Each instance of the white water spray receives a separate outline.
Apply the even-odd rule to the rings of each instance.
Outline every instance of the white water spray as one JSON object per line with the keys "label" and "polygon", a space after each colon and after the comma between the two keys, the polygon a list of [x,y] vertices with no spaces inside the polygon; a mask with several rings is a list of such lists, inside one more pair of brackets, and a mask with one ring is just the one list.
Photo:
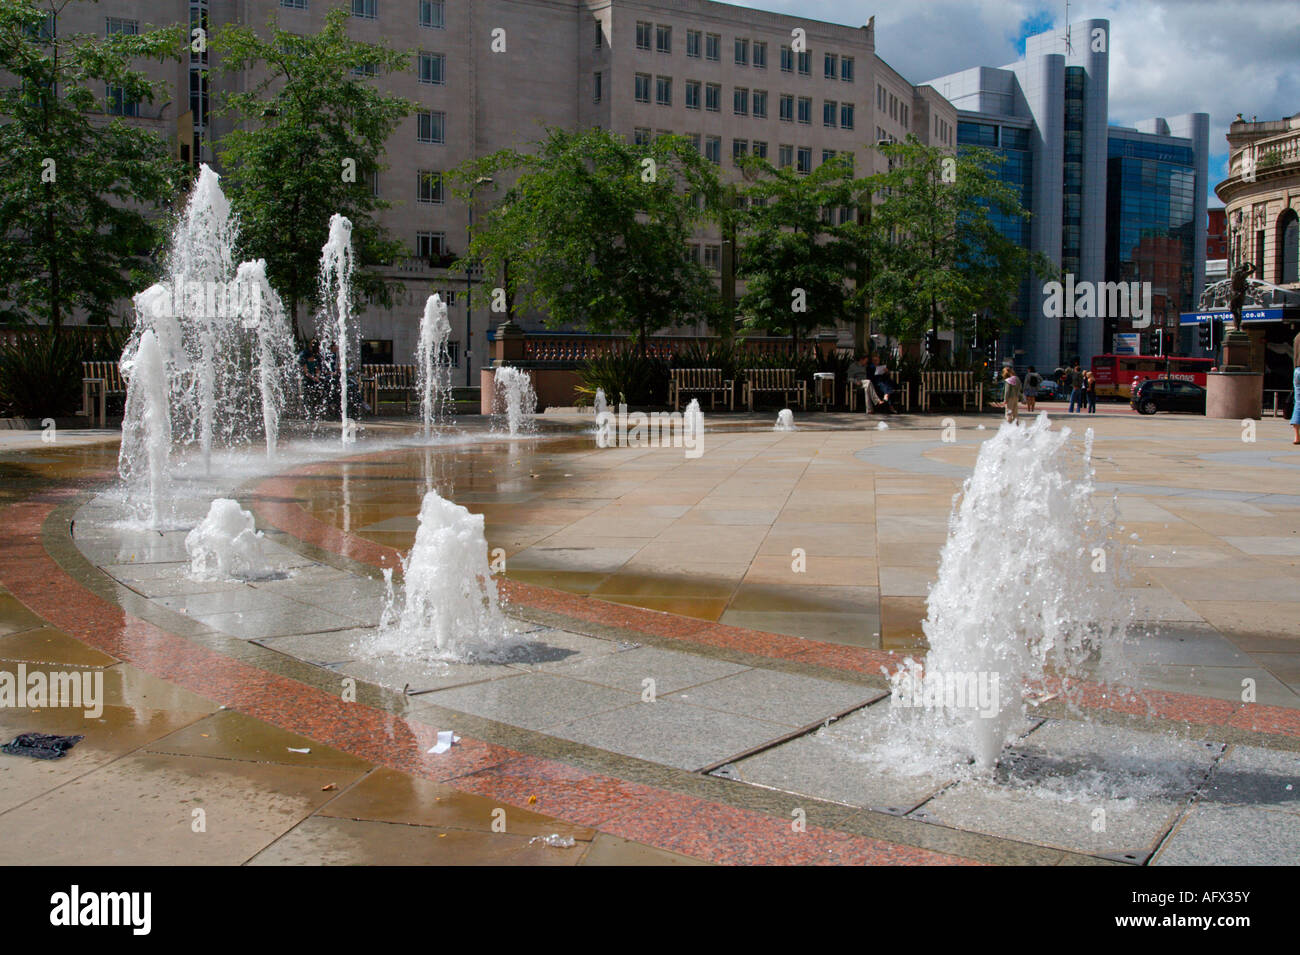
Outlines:
{"label": "white water spray", "polygon": [[267,555],[264,535],[256,530],[253,516],[232,499],[215,499],[204,520],[190,531],[184,544],[191,561],[190,578],[201,581],[256,580],[278,575],[280,568],[273,567]]}
{"label": "white water spray", "polygon": [[537,405],[537,397],[531,377],[527,372],[510,366],[498,366],[494,371],[494,412],[504,415],[509,435],[513,437],[522,433],[536,431],[536,424],[533,418]]}
{"label": "white water spray", "polygon": [[451,408],[451,363],[448,347],[451,329],[447,314],[447,306],[436,293],[428,298],[420,323],[417,350],[417,385],[420,396],[423,437],[431,438],[434,425],[438,418],[439,406],[445,409]]}
{"label": "white water spray", "polygon": [[337,348],[337,365],[328,368],[328,375],[337,376],[340,398],[341,440],[344,445],[355,443],[355,427],[348,417],[348,356],[350,344],[349,330],[351,315],[351,279],[354,265],[351,241],[352,224],[348,218],[335,213],[330,219],[328,239],[322,250],[320,265],[320,291],[322,306],[319,321],[322,348],[328,358],[331,344]]}
{"label": "white water spray", "polygon": [[789,409],[782,409],[778,414],[778,418],[774,426],[774,430],[780,432],[792,432],[796,430],[793,418],[793,412]]}
{"label": "white water spray", "polygon": [[244,327],[256,335],[256,376],[259,390],[268,459],[275,457],[280,419],[285,403],[285,391],[289,372],[294,362],[293,340],[281,300],[271,287],[266,275],[266,261],[261,259],[239,265],[235,280],[236,299],[241,303],[240,319]]}
{"label": "white water spray", "polygon": [[157,528],[163,524],[164,505],[169,499],[170,484],[169,461],[172,438],[169,410],[169,394],[166,362],[154,331],[148,328],[139,337],[133,350],[125,353],[119,365],[128,385],[123,424],[123,435],[119,455],[119,472],[132,502],[145,504],[149,526]]}

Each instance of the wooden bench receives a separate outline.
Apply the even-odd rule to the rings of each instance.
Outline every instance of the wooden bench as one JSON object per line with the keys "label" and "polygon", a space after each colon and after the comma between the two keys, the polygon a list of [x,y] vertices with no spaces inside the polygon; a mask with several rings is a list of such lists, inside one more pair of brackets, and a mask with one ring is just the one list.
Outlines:
{"label": "wooden bench", "polygon": [[747,370],[744,391],[745,399],[748,410],[753,411],[755,392],[781,393],[784,401],[788,404],[790,395],[797,395],[799,408],[806,411],[807,397],[807,383],[797,379],[796,369],[790,368],[760,368]]}
{"label": "wooden bench", "polygon": [[410,413],[412,400],[415,396],[418,385],[418,378],[415,365],[366,364],[361,367],[361,382],[363,398],[370,407],[372,414],[379,414],[381,396],[386,393],[399,392],[406,413]]}
{"label": "wooden bench", "polygon": [[976,380],[976,374],[971,371],[921,371],[920,406],[923,412],[929,410],[932,395],[961,395],[964,411],[966,408],[968,398],[973,399],[978,411],[983,408],[983,383]]}
{"label": "wooden bench", "polygon": [[90,417],[97,423],[97,427],[102,428],[106,427],[107,400],[110,397],[125,397],[127,391],[125,382],[121,375],[119,364],[114,361],[83,362],[83,402],[79,414]]}
{"label": "wooden bench", "polygon": [[711,409],[716,407],[716,400],[719,394],[726,397],[728,410],[734,410],[734,380],[724,379],[722,370],[717,368],[673,368],[671,372],[669,387],[669,397],[675,410],[679,410],[682,395],[689,393],[708,394],[711,404]]}
{"label": "wooden bench", "polygon": [[[892,393],[895,410],[901,409],[910,412],[911,408],[911,382],[906,382],[901,384],[894,383]],[[855,412],[860,399],[864,394],[865,379],[851,380],[846,383],[847,397],[847,404],[849,412]]]}

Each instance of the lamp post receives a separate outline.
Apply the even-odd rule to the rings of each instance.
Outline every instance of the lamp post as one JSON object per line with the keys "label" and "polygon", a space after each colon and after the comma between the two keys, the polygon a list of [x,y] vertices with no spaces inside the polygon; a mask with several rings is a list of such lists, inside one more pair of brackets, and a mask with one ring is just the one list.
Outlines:
{"label": "lamp post", "polygon": [[474,192],[479,186],[495,182],[491,177],[482,176],[475,180],[469,191],[467,207],[468,213],[466,255],[466,287],[465,347],[466,387],[470,387],[472,383],[470,339],[472,332],[472,275],[473,263],[470,259],[470,246],[472,242],[472,234],[474,211]]}

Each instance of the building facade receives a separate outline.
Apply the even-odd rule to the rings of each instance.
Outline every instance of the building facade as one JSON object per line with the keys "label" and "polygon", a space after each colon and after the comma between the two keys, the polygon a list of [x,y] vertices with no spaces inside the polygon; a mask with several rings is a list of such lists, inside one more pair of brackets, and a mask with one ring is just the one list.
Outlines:
{"label": "building facade", "polygon": [[[487,358],[488,331],[505,318],[476,305],[470,313],[464,277],[451,276],[444,267],[466,248],[472,211],[438,185],[436,175],[474,157],[538,141],[547,127],[609,129],[631,140],[671,133],[687,136],[726,171],[741,154],[756,154],[806,173],[835,153],[853,153],[860,173],[875,171],[869,145],[914,134],[923,142],[955,146],[956,110],[932,88],[913,86],[876,56],[874,23],[853,27],[701,0],[224,0],[106,0],[69,6],[60,29],[78,32],[136,31],[179,22],[212,32],[233,21],[261,28],[274,16],[282,28],[303,35],[320,29],[327,11],[341,4],[351,12],[350,35],[411,52],[411,72],[373,78],[374,82],[417,103],[417,111],[401,123],[388,144],[385,167],[370,186],[394,206],[379,217],[391,234],[408,244],[410,255],[393,265],[392,278],[406,289],[393,308],[367,307],[360,316],[365,357],[409,362],[424,301],[435,290],[448,298],[458,383],[474,381]],[[156,105],[123,103],[106,90],[108,110],[133,117],[175,143],[178,156],[220,168],[213,147],[229,127],[218,111],[223,93],[248,88],[258,76],[223,72],[215,56],[191,52],[187,63],[141,66],[169,87]],[[716,269],[721,265],[719,236],[702,230],[689,252]],[[490,184],[475,195],[479,211],[492,200]],[[538,328],[540,316],[522,315],[515,321]]]}
{"label": "building facade", "polygon": [[[1028,247],[1047,256],[1075,286],[1120,281],[1120,272],[1134,273],[1133,256],[1146,272],[1167,272],[1173,257],[1181,263],[1178,278],[1161,280],[1180,295],[1199,296],[1204,272],[1205,196],[1208,189],[1208,117],[1204,114],[1149,120],[1130,130],[1108,126],[1110,23],[1105,19],[1092,19],[1072,23],[1062,32],[1053,31],[1026,38],[1024,59],[1000,68],[978,67],[928,81],[959,110],[959,144],[989,147],[1007,157],[1001,175],[1028,196]],[[1002,355],[1018,364],[1050,369],[1078,358],[1085,364],[1108,348],[1109,337],[1119,326],[1111,315],[1097,314],[1056,316],[1045,307],[1044,282],[1035,276],[1026,286],[1001,344]],[[1113,193],[1108,176],[1116,159],[1122,174],[1126,151],[1132,141],[1190,149],[1195,193],[1190,260],[1182,249],[1175,255],[1168,212],[1144,225],[1140,219],[1152,204],[1139,196],[1144,183],[1121,180]],[[1111,256],[1108,250],[1108,212],[1112,203],[1119,212],[1137,207]],[[1120,249],[1134,229],[1163,233],[1161,242],[1149,235],[1145,246]],[[1016,223],[1006,223],[1004,233],[1018,241],[1025,231]]]}

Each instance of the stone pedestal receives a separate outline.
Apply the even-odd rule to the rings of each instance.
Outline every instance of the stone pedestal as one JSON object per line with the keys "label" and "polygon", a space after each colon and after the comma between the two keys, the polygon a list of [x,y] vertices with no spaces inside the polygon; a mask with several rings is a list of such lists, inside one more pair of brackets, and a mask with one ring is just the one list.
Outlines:
{"label": "stone pedestal", "polygon": [[1209,373],[1207,377],[1207,394],[1206,417],[1237,420],[1262,418],[1263,374],[1249,371],[1221,371]]}
{"label": "stone pedestal", "polygon": [[1228,331],[1225,335],[1222,347],[1220,367],[1225,371],[1232,372],[1248,372],[1253,370],[1251,359],[1253,345],[1250,335],[1244,331]]}

